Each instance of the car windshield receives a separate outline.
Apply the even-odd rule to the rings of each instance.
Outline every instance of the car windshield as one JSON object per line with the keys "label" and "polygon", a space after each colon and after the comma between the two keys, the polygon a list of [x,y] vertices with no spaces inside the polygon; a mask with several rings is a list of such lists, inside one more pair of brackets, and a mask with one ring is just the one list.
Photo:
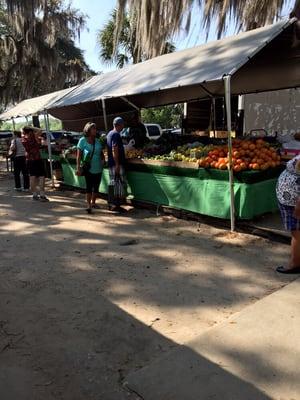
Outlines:
{"label": "car windshield", "polygon": [[148,125],[147,127],[148,133],[150,137],[153,136],[160,136],[160,132],[159,127],[158,127],[154,125]]}

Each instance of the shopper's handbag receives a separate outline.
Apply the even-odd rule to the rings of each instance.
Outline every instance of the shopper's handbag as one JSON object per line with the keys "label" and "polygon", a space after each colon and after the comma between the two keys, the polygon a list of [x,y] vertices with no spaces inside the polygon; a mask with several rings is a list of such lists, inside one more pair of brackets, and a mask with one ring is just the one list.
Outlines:
{"label": "shopper's handbag", "polygon": [[95,148],[95,144],[96,144],[94,141],[93,148],[90,159],[89,161],[84,161],[81,167],[80,175],[81,174],[83,176],[88,174],[90,170],[91,166],[91,162],[94,154]]}
{"label": "shopper's handbag", "polygon": [[108,186],[108,200],[107,198],[108,204],[114,204],[115,200],[115,186],[114,181],[112,182],[110,182]]}
{"label": "shopper's handbag", "polygon": [[14,142],[10,148],[8,152],[8,158],[13,159],[16,157],[17,149],[17,144],[15,139]]}

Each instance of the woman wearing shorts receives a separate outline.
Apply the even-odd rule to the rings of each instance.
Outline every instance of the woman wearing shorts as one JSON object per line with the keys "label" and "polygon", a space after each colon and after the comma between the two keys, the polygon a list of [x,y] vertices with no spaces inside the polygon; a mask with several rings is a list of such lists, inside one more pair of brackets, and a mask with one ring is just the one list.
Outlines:
{"label": "woman wearing shorts", "polygon": [[34,128],[26,126],[22,130],[23,134],[23,138],[22,143],[25,149],[26,153],[27,166],[29,171],[30,179],[30,185],[33,196],[33,200],[39,200],[43,202],[47,202],[49,201],[45,194],[45,176],[46,176],[44,164],[40,154],[41,142],[41,131]]}
{"label": "woman wearing shorts", "polygon": [[281,266],[277,268],[277,272],[288,274],[300,273],[300,154],[288,162],[285,170],[280,176],[278,182],[276,191],[282,218],[285,229],[291,232],[292,239],[291,240],[291,256],[287,266]]}
{"label": "woman wearing shorts", "polygon": [[96,137],[96,124],[88,122],[85,126],[83,132],[83,137],[79,141],[77,147],[77,169],[76,174],[79,176],[84,176],[86,183],[86,196],[87,208],[86,210],[88,214],[92,214],[92,209],[99,208],[96,203],[99,192],[99,188],[101,180],[104,158],[102,144]]}

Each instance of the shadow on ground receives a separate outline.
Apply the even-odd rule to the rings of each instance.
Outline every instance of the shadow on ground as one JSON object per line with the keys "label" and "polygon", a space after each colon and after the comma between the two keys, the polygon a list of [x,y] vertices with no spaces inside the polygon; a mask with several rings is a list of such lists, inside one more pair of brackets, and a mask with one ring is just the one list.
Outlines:
{"label": "shadow on ground", "polygon": [[[52,399],[75,400],[136,398],[124,390],[122,383],[127,374],[148,364],[187,339],[193,337],[253,301],[279,288],[290,280],[278,278],[273,272],[274,258],[284,259],[288,251],[261,239],[248,239],[247,247],[240,237],[228,237],[226,232],[180,222],[172,218],[162,218],[141,210],[134,210],[124,217],[116,217],[106,211],[104,205],[97,215],[87,216],[82,211],[82,195],[54,192],[50,204],[33,203],[29,196],[18,195],[7,189],[9,183],[6,179],[0,181],[0,238],[1,244],[0,325],[0,390],[6,400]],[[210,379],[217,375],[230,382],[232,398],[269,399],[257,389],[196,354],[191,354],[200,375],[202,370],[211,371]],[[185,399],[216,398],[204,393],[202,397],[181,397]],[[239,393],[249,393],[249,397],[241,397]],[[189,388],[182,387],[182,393]]]}

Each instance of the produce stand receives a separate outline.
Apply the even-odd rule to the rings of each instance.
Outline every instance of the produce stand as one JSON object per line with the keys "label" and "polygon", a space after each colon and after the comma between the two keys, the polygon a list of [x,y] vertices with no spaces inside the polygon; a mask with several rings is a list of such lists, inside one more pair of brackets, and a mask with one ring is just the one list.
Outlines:
{"label": "produce stand", "polygon": [[[127,174],[129,193],[133,199],[168,206],[201,214],[226,219],[230,218],[230,201],[228,181],[228,171],[199,168],[186,168],[161,165],[151,162],[134,160],[133,162],[129,161],[127,165]],[[277,179],[282,168],[278,167],[272,170],[262,171],[245,171],[237,174],[234,181],[235,203],[236,216],[240,219],[249,219],[265,213],[278,211],[275,190]],[[85,189],[85,184],[84,178],[75,176],[75,160],[61,159],[64,183],[69,186]],[[109,178],[107,169],[105,167],[100,188],[100,193],[107,193]]]}
{"label": "produce stand", "polygon": [[[297,22],[296,17],[288,20],[282,20],[275,24],[178,52],[167,54],[120,70],[98,75],[71,89],[69,93],[56,93],[57,100],[42,97],[30,100],[30,113],[48,113],[62,120],[65,128],[81,131],[86,121],[96,121],[107,126],[107,119],[145,108],[210,98],[214,101],[224,96],[226,109],[227,147],[216,152],[209,152],[200,158],[181,152],[179,156],[165,153],[159,154],[175,161],[190,162],[198,158],[200,168],[180,168],[159,164],[138,165],[134,163],[128,165],[128,177],[131,193],[134,198],[224,218],[230,217],[232,232],[234,227],[235,218],[250,218],[265,212],[277,210],[275,194],[276,179],[279,174],[280,156],[274,153],[267,154],[265,145],[259,146],[255,144],[253,149],[245,143],[246,147],[235,145],[231,135],[232,127],[231,97],[251,93],[299,87],[299,48],[293,45],[295,28]],[[75,186],[84,187],[83,180],[75,177],[73,162],[66,159],[62,161],[65,183]],[[1,115],[1,119],[27,115],[25,104]],[[105,169],[101,191],[105,191],[108,177]],[[276,176],[268,175],[276,172]]]}

